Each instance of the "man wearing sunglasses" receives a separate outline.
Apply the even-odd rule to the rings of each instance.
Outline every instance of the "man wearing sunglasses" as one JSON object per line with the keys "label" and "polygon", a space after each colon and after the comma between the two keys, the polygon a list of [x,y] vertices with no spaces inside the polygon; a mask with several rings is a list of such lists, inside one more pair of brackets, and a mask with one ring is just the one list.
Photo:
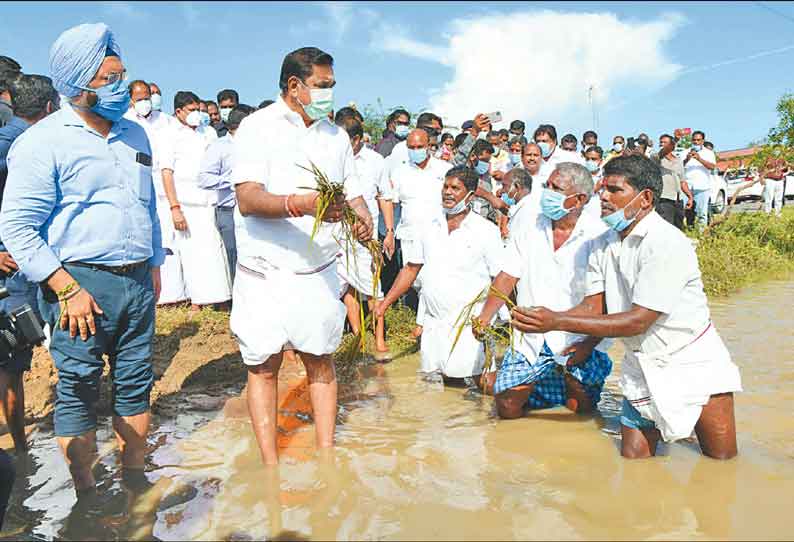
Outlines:
{"label": "man wearing sunglasses", "polygon": [[148,488],[143,470],[149,419],[149,396],[153,381],[151,360],[155,305],[160,289],[159,266],[165,261],[152,183],[152,151],[143,127],[123,118],[130,101],[120,49],[107,25],[81,24],[62,33],[50,51],[50,73],[55,89],[67,99],[60,110],[35,124],[15,144],[8,157],[9,170],[0,225],[0,235],[21,271],[31,280],[41,284],[39,307],[51,330],[50,351],[58,371],[54,422],[55,432],[73,478],[78,500],[90,506],[100,503],[92,470],[96,452],[97,401],[105,354],[109,357],[113,386],[113,426],[120,449],[123,484],[134,492]]}

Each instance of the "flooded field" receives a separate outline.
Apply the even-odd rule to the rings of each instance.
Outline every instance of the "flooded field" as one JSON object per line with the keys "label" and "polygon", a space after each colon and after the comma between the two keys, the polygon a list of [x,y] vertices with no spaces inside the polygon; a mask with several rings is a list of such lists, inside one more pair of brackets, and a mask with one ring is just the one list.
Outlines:
{"label": "flooded field", "polygon": [[[285,407],[280,441],[283,460],[279,470],[264,470],[244,411],[203,409],[203,397],[186,397],[177,417],[159,421],[152,431],[148,475],[155,488],[133,502],[119,487],[108,421],[102,429],[98,477],[109,496],[104,514],[89,518],[71,511],[74,499],[68,472],[51,436],[39,430],[34,436],[28,476],[18,482],[2,536],[17,539],[97,539],[118,538],[178,540],[333,539],[791,539],[794,527],[789,508],[794,489],[794,338],[794,281],[766,283],[712,303],[713,318],[742,372],[745,390],[736,401],[740,457],[724,463],[701,457],[695,441],[663,447],[661,457],[632,463],[619,457],[617,368],[611,377],[596,417],[577,416],[562,408],[536,412],[523,419],[501,422],[494,417],[491,400],[471,391],[426,383],[417,379],[418,357],[408,356],[388,364],[362,367],[360,379],[346,388],[340,410],[336,450],[320,456],[313,449],[313,427],[304,423],[310,413]],[[230,397],[239,394],[241,386],[226,390]]]}

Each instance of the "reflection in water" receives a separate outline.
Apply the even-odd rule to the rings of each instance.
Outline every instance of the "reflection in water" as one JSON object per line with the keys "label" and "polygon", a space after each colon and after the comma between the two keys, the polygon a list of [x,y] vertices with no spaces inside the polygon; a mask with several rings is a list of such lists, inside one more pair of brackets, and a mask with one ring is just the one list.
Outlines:
{"label": "reflection in water", "polygon": [[[364,367],[361,380],[343,391],[336,450],[318,456],[313,449],[313,427],[291,424],[283,442],[289,442],[279,469],[264,469],[247,419],[185,412],[152,432],[149,477],[157,482],[152,490],[126,505],[125,514],[104,516],[91,523],[69,522],[73,492],[52,439],[36,438],[34,466],[9,514],[14,516],[5,532],[47,538],[218,539],[236,540],[281,539],[635,539],[679,539],[776,538],[791,536],[788,506],[794,486],[794,423],[789,408],[794,390],[794,349],[790,331],[794,325],[794,283],[770,283],[713,304],[714,320],[743,372],[746,392],[737,397],[740,458],[722,463],[700,456],[696,440],[667,446],[662,457],[632,462],[619,458],[617,433],[620,399],[614,374],[609,381],[596,418],[575,415],[562,408],[536,412],[521,420],[499,421],[494,418],[491,399],[457,388],[443,388],[416,378],[417,358],[404,358],[392,364]],[[124,495],[115,479],[116,459],[112,451],[103,455],[97,467],[109,494]],[[112,442],[108,430],[99,441]]]}

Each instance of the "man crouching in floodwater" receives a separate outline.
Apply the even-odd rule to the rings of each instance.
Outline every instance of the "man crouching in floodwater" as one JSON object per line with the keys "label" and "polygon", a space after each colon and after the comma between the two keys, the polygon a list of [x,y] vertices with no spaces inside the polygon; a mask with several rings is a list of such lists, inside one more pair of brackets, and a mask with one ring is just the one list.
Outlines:
{"label": "man crouching in floodwater", "polygon": [[[529,333],[545,333],[556,330],[598,337],[622,337],[627,352],[621,366],[621,386],[624,397],[621,420],[623,457],[643,458],[655,455],[659,439],[669,442],[689,437],[694,429],[704,455],[719,459],[729,459],[737,454],[733,392],[741,391],[740,375],[711,320],[696,254],[691,243],[680,231],[660,217],[654,210],[662,189],[660,168],[645,156],[634,155],[612,159],[604,168],[604,189],[601,195],[602,219],[612,230],[608,243],[591,255],[586,278],[588,296],[580,306],[566,312],[555,312],[543,306],[513,309],[512,324],[515,329]],[[593,314],[592,308],[605,304],[607,314]]]}
{"label": "man crouching in floodwater", "polygon": [[426,375],[439,374],[449,383],[468,378],[479,380],[484,366],[484,347],[474,337],[469,329],[462,332],[456,345],[456,321],[466,305],[478,296],[500,269],[503,246],[498,227],[469,209],[479,182],[479,175],[472,169],[465,166],[457,166],[447,171],[440,196],[445,217],[435,217],[419,234],[416,250],[412,250],[389,292],[375,310],[376,317],[380,318],[393,303],[412,286],[420,270],[424,269],[421,296],[426,308],[421,346],[421,372]]}
{"label": "man crouching in floodwater", "polygon": [[[590,172],[581,165],[573,163],[559,163],[551,174],[540,198],[541,210],[524,223],[521,231],[512,232],[501,271],[493,283],[493,288],[508,296],[515,290],[518,306],[546,305],[562,311],[570,309],[582,302],[586,295],[585,280],[589,256],[606,243],[607,230],[602,221],[583,211],[592,196],[594,183]],[[599,400],[605,379],[611,371],[612,363],[606,352],[607,345],[602,339],[558,331],[539,333],[516,333],[512,349],[507,351],[497,374],[494,388],[498,415],[503,418],[520,418],[526,409],[539,409],[565,405],[577,413],[587,413],[594,410]],[[482,325],[487,325],[505,301],[490,294],[479,317]]]}

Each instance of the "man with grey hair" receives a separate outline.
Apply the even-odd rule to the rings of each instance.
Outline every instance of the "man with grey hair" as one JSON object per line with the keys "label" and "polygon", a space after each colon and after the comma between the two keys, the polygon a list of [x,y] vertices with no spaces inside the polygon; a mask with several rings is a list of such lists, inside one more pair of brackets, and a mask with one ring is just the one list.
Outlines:
{"label": "man with grey hair", "polygon": [[[541,213],[533,216],[533,220],[511,235],[501,272],[491,286],[508,296],[516,290],[518,307],[553,305],[559,311],[566,311],[578,305],[585,297],[585,277],[590,253],[606,244],[606,228],[600,221],[582,212],[594,192],[592,176],[583,165],[566,162],[557,164],[540,196]],[[503,418],[519,418],[526,408],[535,409],[564,405],[578,413],[592,412],[598,403],[605,379],[611,371],[612,363],[606,352],[608,345],[600,339],[556,331],[543,334],[516,333],[513,348],[507,351],[495,379],[494,390],[498,414]],[[486,326],[504,303],[499,296],[490,295],[478,318]]]}

